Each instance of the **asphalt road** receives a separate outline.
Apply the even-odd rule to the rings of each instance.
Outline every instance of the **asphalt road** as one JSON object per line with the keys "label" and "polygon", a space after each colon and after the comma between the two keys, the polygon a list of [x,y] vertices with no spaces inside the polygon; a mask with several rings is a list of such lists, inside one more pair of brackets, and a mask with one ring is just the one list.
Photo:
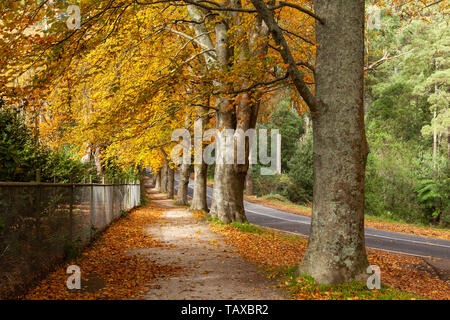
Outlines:
{"label": "asphalt road", "polygon": [[[370,228],[365,228],[366,247],[368,247],[417,256],[450,259],[450,241],[439,239],[419,236]],[[298,215],[283,211],[244,201],[244,205],[248,221],[253,224],[285,231],[292,232],[301,235],[308,236],[310,231],[310,218],[305,216]],[[207,202],[210,207],[212,195],[212,188],[208,187],[207,192]],[[193,180],[191,179],[189,184],[188,193],[189,197],[192,197],[193,191]]]}

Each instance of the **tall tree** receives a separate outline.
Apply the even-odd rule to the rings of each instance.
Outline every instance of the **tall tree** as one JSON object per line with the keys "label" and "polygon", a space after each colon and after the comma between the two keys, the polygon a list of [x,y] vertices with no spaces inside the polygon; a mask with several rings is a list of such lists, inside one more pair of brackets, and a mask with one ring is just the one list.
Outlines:
{"label": "tall tree", "polygon": [[179,172],[177,191],[176,204],[181,205],[188,205],[188,189],[190,170],[191,167],[190,164],[181,164]]}
{"label": "tall tree", "polygon": [[[196,163],[194,166],[194,187],[192,200],[190,210],[208,211],[207,196],[207,171],[208,167],[207,163],[203,160],[203,132],[199,132],[195,129],[194,134],[199,136],[194,136],[194,159]],[[197,113],[200,117],[201,128],[206,128],[209,117],[203,116],[209,111],[201,106],[196,109]]]}
{"label": "tall tree", "polygon": [[313,276],[318,283],[337,283],[366,278],[365,272],[368,265],[364,239],[364,176],[368,148],[365,136],[363,105],[364,33],[364,1],[356,0],[314,0],[314,15],[316,19],[316,35],[317,47],[315,71],[316,93],[314,97],[307,87],[282,32],[274,18],[273,13],[262,0],[251,0],[267,25],[288,68],[289,75],[297,89],[310,108],[312,117],[314,144],[314,188],[311,233],[306,252],[298,271]]}

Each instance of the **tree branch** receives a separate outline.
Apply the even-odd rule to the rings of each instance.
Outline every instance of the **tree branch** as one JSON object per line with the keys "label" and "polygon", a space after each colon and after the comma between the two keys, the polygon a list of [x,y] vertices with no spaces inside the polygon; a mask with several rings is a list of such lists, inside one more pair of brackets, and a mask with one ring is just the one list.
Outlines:
{"label": "tree branch", "polygon": [[[143,5],[148,5],[167,2],[171,1],[176,2],[181,1],[207,10],[216,11],[237,12],[254,13],[258,13],[258,10],[241,8],[233,7],[222,7],[219,3],[212,1],[207,1],[183,0],[159,0],[148,2],[141,2],[137,0],[133,0],[137,3]],[[283,1],[280,1],[278,5],[268,7],[269,10],[274,10],[285,7],[290,7],[295,9],[312,17],[317,20],[322,24],[326,23],[323,18],[318,17],[315,13],[296,4],[291,3]],[[207,3],[212,5],[206,5],[202,2]]]}
{"label": "tree branch", "polygon": [[390,54],[386,51],[383,56],[383,57],[364,68],[364,71],[367,71],[374,70],[380,65],[386,61],[387,61],[400,57],[409,53],[413,51],[414,50],[409,50],[409,51],[402,53],[399,54],[395,56],[390,56]]}
{"label": "tree branch", "polygon": [[274,18],[273,13],[268,7],[263,0],[250,0],[258,12],[259,16],[263,19],[270,31],[275,42],[280,48],[279,52],[282,57],[284,62],[288,65],[287,71],[299,93],[309,107],[312,113],[317,112],[319,103],[316,98],[312,93],[303,79],[302,73],[298,70],[297,65],[281,30]]}

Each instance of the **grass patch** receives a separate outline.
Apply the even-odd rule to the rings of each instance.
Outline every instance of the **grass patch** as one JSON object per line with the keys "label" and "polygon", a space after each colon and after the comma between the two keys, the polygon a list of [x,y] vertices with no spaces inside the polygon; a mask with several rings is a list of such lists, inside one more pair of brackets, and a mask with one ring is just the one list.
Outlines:
{"label": "grass patch", "polygon": [[189,208],[190,206],[189,204],[183,205],[185,204],[179,204],[177,203],[177,199],[175,198],[169,200],[172,200],[173,203],[178,206],[184,208]]}
{"label": "grass patch", "polygon": [[266,200],[268,200],[276,204],[280,204],[288,206],[296,209],[303,210],[311,210],[311,207],[309,207],[305,205],[298,204],[291,201],[285,197],[279,194],[269,194],[261,197],[259,198]]}
{"label": "grass patch", "polygon": [[218,218],[213,218],[206,214],[203,220],[212,224],[224,230],[234,230],[238,232],[242,232],[247,233],[256,234],[264,236],[268,236],[276,234],[280,239],[291,241],[305,241],[303,237],[296,235],[285,233],[281,231],[275,230],[268,228],[266,228],[251,224],[247,222],[242,223],[238,222],[233,222],[229,224],[224,223]]}
{"label": "grass patch", "polygon": [[261,233],[266,233],[267,231],[267,230],[252,224],[250,224],[247,222],[242,223],[236,222],[232,222],[231,225],[232,226],[238,229],[243,232],[254,233],[260,234]]}
{"label": "grass patch", "polygon": [[242,232],[260,234],[269,232],[267,229],[251,224],[247,222],[242,223],[238,222],[233,222],[229,224],[223,223],[220,219],[216,217],[207,216],[203,219],[206,221],[214,224],[218,226],[226,229],[231,227],[236,229]]}
{"label": "grass patch", "polygon": [[204,219],[206,221],[222,227],[226,226],[226,224],[222,222],[219,218],[215,217],[212,217],[208,215],[206,215]]}
{"label": "grass patch", "polygon": [[280,205],[304,211],[311,211],[311,208],[305,205],[303,205],[292,202],[288,199],[281,195],[277,194],[269,194],[260,197],[254,196],[246,196],[249,198],[246,200],[251,200],[253,199],[257,201],[258,200],[267,201],[267,203],[271,203],[273,205]]}
{"label": "grass patch", "polygon": [[290,294],[292,299],[314,299],[337,300],[421,300],[425,298],[401,291],[391,287],[383,286],[379,289],[375,289],[371,290],[367,288],[366,283],[356,281],[349,283],[334,285],[318,285],[313,278],[307,275],[302,275],[298,277],[294,276],[297,266],[281,269],[275,271],[280,278],[281,282],[281,286],[285,288]]}

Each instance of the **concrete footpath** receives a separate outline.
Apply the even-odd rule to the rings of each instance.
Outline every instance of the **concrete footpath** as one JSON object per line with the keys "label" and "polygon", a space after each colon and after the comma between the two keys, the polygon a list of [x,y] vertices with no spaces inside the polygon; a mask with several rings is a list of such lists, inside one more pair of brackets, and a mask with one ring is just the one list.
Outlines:
{"label": "concrete footpath", "polygon": [[277,288],[276,283],[264,277],[259,269],[249,262],[245,261],[235,253],[234,249],[226,244],[221,236],[211,231],[207,223],[200,221],[190,212],[185,208],[176,206],[172,200],[167,200],[164,195],[150,189],[149,195],[152,203],[165,209],[161,219],[147,228],[147,232],[155,239],[164,243],[168,247],[162,247],[136,250],[158,264],[167,265],[176,265],[182,267],[183,271],[175,276],[170,276],[159,278],[153,281],[148,291],[142,299],[154,300],[163,299],[191,299],[195,300],[216,299],[224,300],[233,299],[262,299],[267,300],[288,298]]}

